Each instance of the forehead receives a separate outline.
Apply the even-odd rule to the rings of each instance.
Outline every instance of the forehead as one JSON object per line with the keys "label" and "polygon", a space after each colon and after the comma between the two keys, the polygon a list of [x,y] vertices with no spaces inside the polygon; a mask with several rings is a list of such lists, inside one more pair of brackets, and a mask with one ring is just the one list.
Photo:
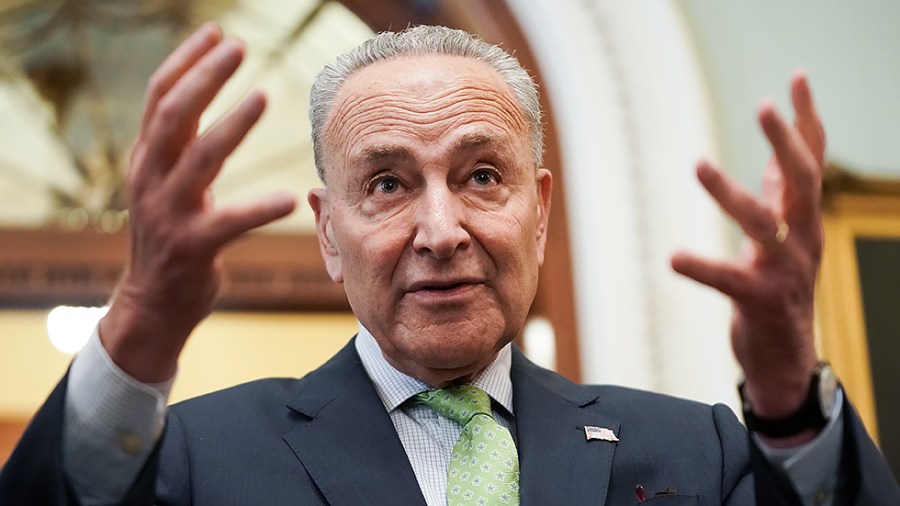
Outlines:
{"label": "forehead", "polygon": [[351,75],[338,93],[326,127],[326,137],[329,150],[340,157],[351,158],[377,145],[400,144],[411,140],[450,145],[458,144],[461,137],[519,142],[527,140],[528,122],[511,89],[498,72],[484,62],[461,56],[430,55],[404,57],[378,62],[363,68]]}

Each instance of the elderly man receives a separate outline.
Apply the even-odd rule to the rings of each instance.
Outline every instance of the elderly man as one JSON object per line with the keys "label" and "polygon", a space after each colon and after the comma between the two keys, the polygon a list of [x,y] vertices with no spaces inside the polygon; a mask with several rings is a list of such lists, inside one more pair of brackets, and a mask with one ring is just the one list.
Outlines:
{"label": "elderly man", "polygon": [[745,191],[706,162],[698,165],[699,180],[751,238],[736,262],[715,262],[680,253],[673,260],[673,268],[734,298],[733,345],[747,378],[742,387],[754,435],[751,439],[729,410],[616,387],[579,386],[530,363],[510,343],[521,331],[535,293],[546,237],[553,176],[542,164],[541,119],[534,82],[511,56],[466,34],[437,26],[377,35],[321,72],[312,89],[311,114],[317,167],[325,187],[308,195],[329,276],[344,287],[361,330],[354,340],[326,364],[303,379],[262,380],[183,403],[166,412],[165,401],[180,352],[193,328],[210,312],[219,284],[218,253],[229,241],[294,210],[291,196],[271,196],[241,208],[215,209],[207,191],[222,164],[263,112],[264,96],[252,92],[230,115],[201,136],[196,132],[199,116],[241,62],[242,46],[206,25],[174,52],[153,76],[129,177],[132,241],[130,258],[107,317],[33,423],[0,480],[3,504],[335,504],[535,504],[793,504],[899,504],[897,485],[825,367],[817,362],[812,337],[814,284],[821,248],[818,190],[825,140],[804,76],[795,77],[791,90],[798,119],[790,126],[768,104],[760,107],[760,123],[774,150],[762,196]]}

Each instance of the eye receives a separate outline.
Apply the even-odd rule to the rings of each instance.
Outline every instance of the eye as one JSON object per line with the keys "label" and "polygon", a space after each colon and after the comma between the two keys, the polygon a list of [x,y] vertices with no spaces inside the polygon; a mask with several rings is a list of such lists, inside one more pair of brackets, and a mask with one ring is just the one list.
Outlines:
{"label": "eye", "polygon": [[470,177],[472,181],[474,181],[476,185],[482,186],[486,186],[497,183],[498,179],[497,175],[495,171],[487,168],[481,168],[475,170]]}
{"label": "eye", "polygon": [[378,189],[384,193],[388,193],[388,194],[396,192],[400,185],[399,181],[395,178],[389,177],[385,177],[378,181],[377,184]]}
{"label": "eye", "polygon": [[369,192],[373,193],[377,192],[383,194],[392,194],[396,192],[401,188],[402,184],[398,177],[388,174],[383,174],[372,178],[368,184]]}

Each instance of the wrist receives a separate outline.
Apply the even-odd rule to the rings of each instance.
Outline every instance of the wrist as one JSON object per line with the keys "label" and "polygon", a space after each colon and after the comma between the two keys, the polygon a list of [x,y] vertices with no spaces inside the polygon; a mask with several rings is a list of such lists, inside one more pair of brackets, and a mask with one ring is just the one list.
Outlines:
{"label": "wrist", "polygon": [[[765,392],[765,396],[760,396],[754,385],[748,381],[740,383],[739,390],[743,403],[744,418],[748,429],[763,436],[800,443],[810,440],[826,425],[833,409],[837,382],[829,365],[825,362],[819,362],[807,377],[805,391],[798,402],[796,389],[784,391],[780,400],[776,392]],[[759,399],[765,399],[769,403],[758,404]]]}
{"label": "wrist", "polygon": [[161,339],[162,336],[172,336],[161,326],[154,325],[151,318],[143,317],[138,313],[122,307],[117,301],[113,303],[108,313],[99,321],[98,330],[100,342],[115,365],[137,381],[150,384],[164,382],[172,378],[177,370],[177,361],[186,338],[178,340]]}
{"label": "wrist", "polygon": [[740,387],[741,399],[752,406],[754,414],[768,418],[778,418],[792,413],[799,409],[806,399],[813,376],[819,364],[819,360],[814,351],[807,353],[800,353],[790,356],[789,360],[782,355],[766,358],[764,367],[759,364],[755,367],[744,367],[744,375]]}
{"label": "wrist", "polygon": [[743,402],[750,405],[756,415],[767,418],[778,418],[795,412],[803,404],[809,390],[813,369],[810,369],[801,376],[777,381],[755,381],[750,378],[744,378],[739,386]]}

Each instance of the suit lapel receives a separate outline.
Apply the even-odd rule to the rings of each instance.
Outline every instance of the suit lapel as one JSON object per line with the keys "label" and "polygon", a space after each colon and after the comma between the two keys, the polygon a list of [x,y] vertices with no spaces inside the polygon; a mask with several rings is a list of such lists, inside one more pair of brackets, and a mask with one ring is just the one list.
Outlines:
{"label": "suit lapel", "polygon": [[584,425],[603,427],[619,433],[619,421],[601,413],[596,394],[576,385],[553,373],[539,368],[530,362],[516,349],[513,356],[512,376],[518,448],[520,457],[521,506],[555,504],[587,504],[600,505],[605,504],[616,443],[598,440],[586,441]]}
{"label": "suit lapel", "polygon": [[287,406],[309,420],[283,437],[331,505],[386,504],[421,505],[425,503],[407,456],[391,421],[360,361],[352,342],[316,373],[304,379],[298,395]]}
{"label": "suit lapel", "polygon": [[[360,361],[352,342],[319,370],[302,380],[298,395],[287,405],[302,418],[297,428],[285,435],[284,439],[331,505],[385,504],[424,505],[424,499],[396,431]],[[620,421],[602,414],[595,394],[529,362],[518,350],[514,348],[512,374],[517,441],[520,460],[521,506],[537,506],[551,504],[605,504],[616,443],[585,440],[584,425],[609,428],[618,435]]]}

